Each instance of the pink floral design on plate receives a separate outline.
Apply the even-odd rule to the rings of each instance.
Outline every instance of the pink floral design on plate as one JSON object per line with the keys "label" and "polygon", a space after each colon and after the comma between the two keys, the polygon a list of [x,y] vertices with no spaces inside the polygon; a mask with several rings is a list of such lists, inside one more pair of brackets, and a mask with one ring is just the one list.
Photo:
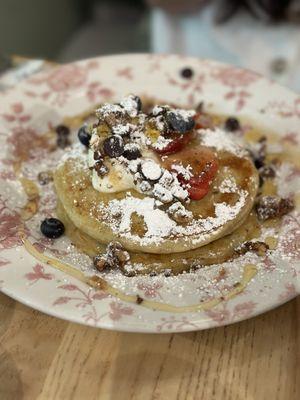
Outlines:
{"label": "pink floral design on plate", "polygon": [[[205,311],[176,313],[150,309],[134,302],[128,303],[115,298],[102,291],[97,291],[48,265],[38,262],[24,248],[19,232],[22,224],[20,204],[26,204],[26,197],[19,189],[14,167],[22,162],[22,173],[26,176],[35,175],[48,156],[52,141],[42,135],[61,118],[79,113],[108,100],[119,101],[120,97],[130,92],[161,99],[170,103],[179,102],[188,106],[204,100],[214,112],[233,115],[248,111],[257,124],[269,122],[276,127],[281,143],[295,146],[299,141],[300,97],[252,72],[206,60],[168,55],[126,55],[97,58],[50,69],[25,80],[2,96],[0,115],[0,252],[0,276],[1,290],[20,301],[58,317],[92,326],[128,331],[151,332],[178,332],[209,328],[239,321],[266,311],[294,297],[299,293],[300,263],[299,243],[300,237],[299,216],[296,212],[286,217],[279,235],[279,254],[274,258],[271,253],[260,261],[258,272],[241,294],[228,301],[224,301],[216,307]],[[194,279],[188,275],[179,282],[187,296],[179,299],[170,288],[169,281],[146,278],[138,279],[127,287],[133,298],[138,294],[147,301],[162,302],[177,306],[199,304],[199,298],[209,300],[216,296],[211,282],[204,293],[197,292]],[[25,231],[33,247],[42,254],[61,259],[72,255],[72,246],[58,240],[54,241],[41,237],[38,227],[41,219],[54,213],[55,203],[53,192],[44,186],[39,199],[40,213],[25,223]],[[235,280],[230,278],[240,266],[234,261],[226,267],[226,272],[217,283],[221,292],[231,290]],[[299,187],[299,167],[293,166],[287,175],[285,185],[291,185],[291,193]],[[181,77],[180,71],[189,65],[194,71],[193,79],[187,80]],[[206,279],[207,268],[196,272]],[[219,266],[211,275],[218,276]]]}
{"label": "pink floral design on plate", "polygon": [[45,272],[45,268],[40,264],[36,264],[33,268],[32,272],[30,272],[25,274],[25,278],[29,281],[30,281],[30,285],[37,283],[38,281],[42,279],[45,280],[50,280],[54,279],[54,274],[52,273],[47,273]]}
{"label": "pink floral design on plate", "polygon": [[21,218],[19,214],[16,210],[11,210],[7,205],[7,201],[0,196],[0,218],[1,222],[0,227],[0,251],[13,248],[21,245],[22,243],[20,236],[18,231],[21,224]]}
{"label": "pink floral design on plate", "polygon": [[258,80],[260,76],[254,72],[242,69],[237,68],[233,68],[228,66],[229,67],[220,67],[211,73],[213,77],[224,85],[230,88],[224,96],[224,100],[231,100],[235,101],[236,107],[236,111],[239,111],[245,107],[248,98],[251,97],[251,92],[246,88]]}
{"label": "pink floral design on plate", "polygon": [[142,291],[143,295],[147,298],[153,298],[160,297],[161,299],[161,296],[158,290],[162,288],[162,284],[160,283],[146,284],[148,283],[140,282],[142,283],[138,283],[137,288]]}
{"label": "pink floral design on plate", "polygon": [[225,321],[227,322],[234,322],[235,320],[239,320],[249,318],[254,312],[256,307],[256,303],[252,301],[248,301],[237,304],[232,310],[228,310],[227,303],[223,303],[221,306],[211,310],[206,311],[206,314],[211,318],[219,325],[223,325]]}
{"label": "pink floral design on plate", "polygon": [[74,292],[74,295],[62,296],[58,297],[54,302],[53,305],[63,305],[71,301],[75,301],[75,307],[85,310],[82,317],[86,323],[92,322],[95,326],[103,317],[107,316],[113,321],[117,321],[121,319],[125,315],[131,315],[134,311],[132,307],[124,306],[120,303],[116,301],[111,301],[109,304],[109,311],[105,313],[99,315],[99,314],[95,305],[95,301],[100,301],[109,297],[108,294],[102,291],[94,291],[93,289],[89,289],[86,291],[83,290],[76,285],[72,284],[67,284],[57,287],[60,289],[62,289],[68,292]]}
{"label": "pink floral design on plate", "polygon": [[94,81],[96,82],[91,82],[87,87],[87,91],[86,95],[90,102],[95,104],[98,101],[103,101],[103,99],[111,99],[114,93],[112,89],[106,87],[102,84],[100,82]]}
{"label": "pink floral design on plate", "polygon": [[183,316],[184,317],[178,316],[179,317],[172,316],[170,317],[165,317],[161,318],[161,322],[158,324],[156,328],[157,332],[168,331],[176,331],[178,332],[193,329],[191,330],[197,329],[197,325],[190,321],[189,321],[187,317]]}

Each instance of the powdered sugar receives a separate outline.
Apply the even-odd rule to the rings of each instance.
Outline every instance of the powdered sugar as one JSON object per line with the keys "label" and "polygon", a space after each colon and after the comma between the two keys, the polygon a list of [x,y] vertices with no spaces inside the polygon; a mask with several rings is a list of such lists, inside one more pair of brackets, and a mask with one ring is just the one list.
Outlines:
{"label": "powdered sugar", "polygon": [[153,181],[158,181],[162,174],[162,170],[159,164],[152,160],[146,160],[141,162],[141,171],[144,177],[148,180]]}
{"label": "powdered sugar", "polygon": [[136,96],[130,95],[121,100],[120,104],[124,109],[130,117],[135,117],[138,115],[139,107],[138,103],[138,99]]}
{"label": "powdered sugar", "polygon": [[[109,206],[106,211],[112,216],[117,214],[122,216],[120,222],[112,224],[112,228],[115,233],[124,234],[131,236],[130,230],[131,228],[131,217],[133,213],[143,217],[147,230],[144,238],[136,237],[145,243],[150,242],[155,238],[155,240],[161,240],[170,234],[172,230],[176,226],[175,222],[171,220],[165,212],[155,207],[155,201],[153,198],[147,197],[140,199],[129,196],[121,200],[114,200],[110,201]],[[103,206],[99,207],[103,210]]]}
{"label": "powdered sugar", "polygon": [[219,151],[225,150],[240,157],[244,157],[247,156],[247,151],[240,145],[234,139],[230,133],[223,130],[219,128],[213,129],[200,129],[197,131],[200,135],[199,139],[201,144],[208,147],[212,147]]}
{"label": "powdered sugar", "polygon": [[118,104],[104,103],[100,108],[96,109],[96,116],[100,119],[104,118],[110,115],[111,114],[118,114],[116,113],[123,115],[125,114],[125,109]]}
{"label": "powdered sugar", "polygon": [[[142,199],[129,196],[121,200],[111,200],[108,205],[100,204],[99,207],[104,214],[106,222],[110,225],[114,233],[136,240],[142,245],[157,244],[167,237],[176,239],[182,237],[187,238],[196,235],[193,241],[194,245],[203,240],[203,238],[220,228],[226,223],[234,218],[238,215],[245,204],[247,192],[241,191],[237,202],[233,206],[225,203],[215,203],[215,216],[211,217],[195,219],[185,226],[178,225],[170,218],[166,212],[156,207],[155,200],[149,196]],[[131,233],[131,216],[134,212],[143,218],[147,231],[144,237],[140,237]],[[154,189],[164,191],[165,189],[157,184]],[[116,215],[120,216],[120,220],[115,219]],[[167,191],[165,196],[168,196]]]}
{"label": "powdered sugar", "polygon": [[171,109],[172,113],[173,113],[178,116],[187,121],[191,118],[195,116],[196,113],[195,110],[176,109]]}
{"label": "powdered sugar", "polygon": [[219,187],[219,191],[222,193],[236,193],[238,189],[236,183],[235,179],[232,177],[226,177],[221,183]]}
{"label": "powdered sugar", "polygon": [[165,137],[160,135],[153,145],[152,145],[155,149],[160,150],[162,150],[166,148],[172,141],[173,140],[169,138],[165,138]]}
{"label": "powdered sugar", "polygon": [[76,143],[72,145],[64,152],[64,153],[60,159],[59,164],[58,162],[58,167],[63,165],[67,160],[72,159],[76,159],[76,163],[74,163],[74,168],[76,168],[76,170],[80,170],[84,168],[88,168],[88,152],[86,148],[80,143]]}
{"label": "powdered sugar", "polygon": [[171,168],[172,168],[173,171],[175,171],[186,180],[188,181],[192,176],[193,178],[192,167],[189,165],[188,165],[185,167],[184,167],[181,162],[180,164],[172,164]]}

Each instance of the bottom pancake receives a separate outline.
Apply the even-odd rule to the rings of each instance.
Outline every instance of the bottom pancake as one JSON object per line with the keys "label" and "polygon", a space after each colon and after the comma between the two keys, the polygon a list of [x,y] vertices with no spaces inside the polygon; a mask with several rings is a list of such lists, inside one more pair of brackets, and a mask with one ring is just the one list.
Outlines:
{"label": "bottom pancake", "polygon": [[[260,226],[255,213],[251,212],[238,228],[230,234],[224,237],[199,248],[185,252],[170,254],[156,254],[129,252],[130,256],[130,261],[124,271],[129,276],[133,270],[135,274],[141,274],[158,273],[168,271],[175,275],[184,271],[188,271],[192,268],[222,263],[233,258],[236,254],[235,250],[245,242],[259,237],[260,233]],[[66,234],[74,245],[81,251],[92,257],[106,252],[106,245],[100,243],[77,228],[70,219],[60,201],[57,208],[57,215],[64,224]]]}

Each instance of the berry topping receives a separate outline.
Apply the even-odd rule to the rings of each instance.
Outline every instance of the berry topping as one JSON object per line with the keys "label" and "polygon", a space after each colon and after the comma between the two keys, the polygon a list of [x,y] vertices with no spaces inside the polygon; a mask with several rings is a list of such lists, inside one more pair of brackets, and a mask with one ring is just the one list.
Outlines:
{"label": "berry topping", "polygon": [[241,129],[239,120],[237,118],[233,117],[230,117],[226,119],[225,124],[225,129],[228,131],[233,132]]}
{"label": "berry topping", "polygon": [[42,233],[47,237],[52,239],[60,237],[64,232],[65,228],[62,222],[59,220],[55,218],[46,218],[41,224],[40,228]]}
{"label": "berry topping", "polygon": [[180,134],[182,135],[174,134],[170,134],[166,140],[164,145],[159,145],[159,146],[155,144],[153,146],[154,150],[159,154],[163,155],[167,155],[174,154],[178,152],[184,148],[193,138],[193,134],[191,133],[187,133],[185,134]]}
{"label": "berry topping", "polygon": [[169,111],[166,115],[166,119],[171,130],[172,130],[179,133],[185,133],[190,131],[194,128],[195,124],[195,122],[193,118],[186,113],[184,112]]}
{"label": "berry topping", "polygon": [[111,158],[113,158],[118,157],[122,155],[124,151],[124,143],[122,137],[118,135],[114,135],[109,137],[104,140],[103,145],[103,149],[105,154]]}
{"label": "berry topping", "polygon": [[189,79],[193,77],[194,73],[194,71],[189,67],[185,67],[187,68],[183,68],[180,72],[181,76],[184,78]]}
{"label": "berry topping", "polygon": [[[200,146],[192,148],[186,148],[176,154],[165,157],[163,164],[166,168],[177,173],[177,177],[183,187],[188,191],[190,199],[195,200],[200,200],[207,194],[218,169],[218,163],[213,151],[212,151],[206,147]],[[182,172],[183,167],[186,173]]]}
{"label": "berry topping", "polygon": [[78,138],[80,142],[84,145],[88,147],[90,142],[91,136],[86,125],[85,125],[81,127],[78,132]]}

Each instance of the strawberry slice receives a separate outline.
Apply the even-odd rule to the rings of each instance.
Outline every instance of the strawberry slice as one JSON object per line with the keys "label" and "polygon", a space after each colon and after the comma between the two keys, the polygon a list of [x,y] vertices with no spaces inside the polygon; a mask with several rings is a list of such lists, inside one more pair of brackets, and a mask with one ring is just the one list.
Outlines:
{"label": "strawberry slice", "polygon": [[[174,155],[168,156],[164,158],[163,163],[164,167],[177,173],[177,177],[182,186],[186,188],[189,193],[189,197],[193,200],[200,200],[207,194],[216,175],[218,170],[218,164],[217,159],[213,151],[206,147],[200,145],[193,148],[185,148]],[[191,177],[183,176],[182,173],[178,172],[178,168],[173,166],[181,166],[189,171]]]}
{"label": "strawberry slice", "polygon": [[187,133],[181,134],[175,133],[168,136],[168,139],[172,139],[172,141],[167,144],[164,148],[160,149],[153,147],[155,151],[156,152],[161,155],[169,155],[174,154],[182,150],[193,138],[193,134],[190,132],[191,133]]}

